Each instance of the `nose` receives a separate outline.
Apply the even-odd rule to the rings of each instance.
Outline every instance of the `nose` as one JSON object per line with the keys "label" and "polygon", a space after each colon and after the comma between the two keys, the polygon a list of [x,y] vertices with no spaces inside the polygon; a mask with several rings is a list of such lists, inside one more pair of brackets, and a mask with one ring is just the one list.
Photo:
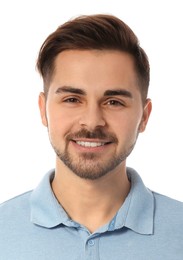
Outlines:
{"label": "nose", "polygon": [[79,124],[82,126],[86,127],[87,129],[91,131],[98,127],[104,127],[106,124],[103,114],[102,109],[98,104],[90,104],[84,109],[82,114],[80,118]]}

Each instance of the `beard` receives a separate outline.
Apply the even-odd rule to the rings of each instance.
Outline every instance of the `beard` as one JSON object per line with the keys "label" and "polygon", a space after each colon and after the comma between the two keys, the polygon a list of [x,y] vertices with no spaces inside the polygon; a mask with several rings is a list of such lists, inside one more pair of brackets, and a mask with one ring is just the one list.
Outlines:
{"label": "beard", "polygon": [[104,159],[99,155],[92,152],[82,153],[74,155],[70,153],[68,148],[69,142],[75,139],[80,138],[94,139],[105,140],[109,140],[113,144],[118,144],[118,141],[115,135],[110,133],[106,134],[100,129],[90,132],[84,129],[74,134],[68,134],[66,138],[66,145],[64,150],[62,150],[57,147],[51,141],[51,144],[56,154],[61,161],[75,174],[79,177],[84,179],[93,180],[98,179],[112,171],[127,158],[132,151],[135,145],[136,141],[130,145],[125,149],[118,154],[114,152],[112,156],[108,160]]}

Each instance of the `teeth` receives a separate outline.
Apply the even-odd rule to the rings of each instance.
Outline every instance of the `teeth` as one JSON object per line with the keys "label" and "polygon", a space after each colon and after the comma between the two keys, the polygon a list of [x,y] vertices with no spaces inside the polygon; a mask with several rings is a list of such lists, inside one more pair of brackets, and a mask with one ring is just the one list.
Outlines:
{"label": "teeth", "polygon": [[76,141],[77,144],[81,146],[88,147],[97,147],[102,146],[106,143],[98,142],[88,142],[80,141]]}

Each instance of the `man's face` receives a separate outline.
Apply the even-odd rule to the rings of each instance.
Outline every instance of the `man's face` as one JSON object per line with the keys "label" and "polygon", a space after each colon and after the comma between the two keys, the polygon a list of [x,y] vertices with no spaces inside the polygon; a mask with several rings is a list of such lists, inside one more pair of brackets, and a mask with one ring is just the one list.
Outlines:
{"label": "man's face", "polygon": [[135,72],[133,58],[128,54],[118,51],[80,50],[71,50],[62,52],[58,55],[55,61],[55,69],[53,77],[51,81],[48,94],[46,100],[43,92],[40,96],[39,101],[42,119],[43,124],[48,127],[50,141],[56,153],[60,167],[66,167],[80,177],[88,179],[96,179],[121,167],[132,150],[134,146],[139,132],[144,131],[151,109],[151,104],[149,99],[143,107],[141,96],[137,83],[137,77]]}

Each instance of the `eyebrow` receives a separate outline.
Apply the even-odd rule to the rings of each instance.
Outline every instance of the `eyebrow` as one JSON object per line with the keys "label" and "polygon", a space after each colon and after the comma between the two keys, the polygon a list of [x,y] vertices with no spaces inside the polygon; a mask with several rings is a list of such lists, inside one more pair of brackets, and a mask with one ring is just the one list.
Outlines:
{"label": "eyebrow", "polygon": [[[64,93],[71,93],[75,94],[86,95],[86,93],[83,89],[77,88],[70,86],[62,86],[58,88],[55,93],[57,94]],[[107,90],[104,92],[104,96],[122,96],[130,98],[133,98],[132,93],[124,89],[115,89],[113,90]]]}
{"label": "eyebrow", "polygon": [[133,98],[132,93],[124,89],[117,89],[115,90],[107,90],[104,92],[104,96],[122,96],[130,98]]}
{"label": "eyebrow", "polygon": [[55,93],[57,94],[64,93],[71,93],[75,94],[86,95],[86,92],[83,90],[79,88],[75,88],[70,86],[61,86],[63,87],[59,87],[56,91]]}

